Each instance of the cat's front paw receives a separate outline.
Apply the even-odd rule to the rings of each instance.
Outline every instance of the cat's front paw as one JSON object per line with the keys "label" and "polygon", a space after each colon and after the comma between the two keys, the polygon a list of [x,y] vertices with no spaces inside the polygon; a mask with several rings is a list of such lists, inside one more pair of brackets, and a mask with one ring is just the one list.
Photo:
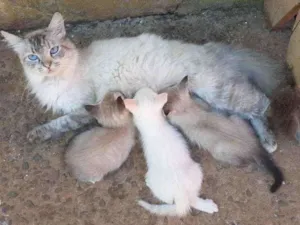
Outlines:
{"label": "cat's front paw", "polygon": [[216,203],[215,204],[213,200],[209,199],[205,199],[204,202],[205,200],[205,207],[201,210],[207,213],[211,213],[209,214],[215,213],[219,211],[218,209],[218,205]]}
{"label": "cat's front paw", "polygon": [[27,138],[31,143],[39,140],[40,141],[45,141],[51,138],[51,132],[48,130],[43,126],[40,126],[36,127],[30,131],[29,132],[28,131]]}

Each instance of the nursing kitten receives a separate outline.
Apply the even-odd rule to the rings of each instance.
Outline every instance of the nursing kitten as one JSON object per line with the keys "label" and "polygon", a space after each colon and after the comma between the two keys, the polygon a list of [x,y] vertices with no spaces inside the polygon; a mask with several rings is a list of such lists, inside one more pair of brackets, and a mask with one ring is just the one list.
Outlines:
{"label": "nursing kitten", "polygon": [[1,30],[1,32],[9,46],[18,54],[31,90],[42,105],[56,112],[61,112],[65,115],[33,129],[27,136],[32,141],[38,138],[44,140],[61,134],[71,129],[76,129],[92,121],[92,117],[85,112],[83,106],[101,101],[108,91],[119,90],[127,96],[131,96],[142,87],[148,87],[158,92],[167,87],[179,82],[187,73],[192,81],[189,87],[191,91],[214,107],[223,110],[227,110],[234,114],[238,114],[249,119],[257,132],[264,147],[271,152],[275,150],[277,146],[274,136],[265,123],[265,112],[269,105],[268,95],[277,87],[279,81],[273,78],[279,73],[278,64],[259,54],[245,49],[239,49],[226,45],[214,43],[208,43],[204,45],[197,45],[174,40],[166,40],[154,34],[142,34],[136,37],[94,41],[86,49],[77,49],[71,41],[67,38],[62,15],[55,12],[48,27],[31,32],[24,37],[20,37]]}
{"label": "nursing kitten", "polygon": [[123,102],[123,95],[118,92],[113,92],[106,94],[102,102],[97,105],[87,105],[85,107],[90,114],[97,119],[99,123],[105,127],[97,127],[80,134],[74,138],[66,150],[65,161],[72,173],[78,180],[83,181],[94,182],[99,181],[108,173],[118,169],[124,162],[127,159],[130,152],[135,143],[135,130],[130,113],[126,109]]}
{"label": "nursing kitten", "polygon": [[168,120],[182,131],[191,142],[208,151],[216,159],[222,162],[234,165],[239,165],[248,161],[254,161],[261,165],[265,166],[268,171],[272,174],[275,180],[270,189],[271,193],[277,191],[282,184],[283,180],[283,175],[281,171],[276,165],[271,158],[271,155],[262,148],[255,134],[247,122],[236,116],[227,117],[218,113],[214,112],[206,105],[197,104],[192,98],[187,88],[188,84],[188,77],[185,77],[178,85],[171,87],[166,90],[168,94],[168,101],[164,108],[164,110],[167,115]]}
{"label": "nursing kitten", "polygon": [[183,136],[173,127],[167,122],[163,114],[162,109],[163,105],[167,102],[167,94],[165,93],[159,95],[148,88],[143,88],[138,91],[133,99],[124,99],[125,107],[133,114],[134,123],[139,131],[148,168],[146,176],[146,183],[156,197],[167,204],[163,205],[152,205],[142,200],[138,203],[147,210],[158,215],[179,216],[184,216],[189,212],[191,207],[209,213],[213,213],[218,211],[217,205],[210,199],[205,200],[198,197],[199,192],[201,188],[203,176],[200,165],[193,161],[190,156],[188,146]]}

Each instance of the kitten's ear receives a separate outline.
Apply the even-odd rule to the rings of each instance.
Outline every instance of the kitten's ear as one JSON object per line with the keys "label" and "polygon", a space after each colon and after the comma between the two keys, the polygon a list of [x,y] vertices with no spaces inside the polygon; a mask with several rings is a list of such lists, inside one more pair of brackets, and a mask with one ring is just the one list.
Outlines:
{"label": "kitten's ear", "polygon": [[165,105],[167,103],[168,99],[168,94],[166,93],[160,93],[162,94],[158,94],[155,98],[155,101],[160,104],[163,105]]}
{"label": "kitten's ear", "polygon": [[53,35],[59,38],[59,39],[63,39],[66,35],[66,31],[65,29],[63,16],[60,13],[56,12],[54,14],[48,27],[48,29],[52,34]]}
{"label": "kitten's ear", "polygon": [[117,96],[116,102],[119,109],[122,110],[126,108],[124,101],[124,100],[123,96],[119,96],[118,98]]}
{"label": "kitten's ear", "polygon": [[24,43],[23,39],[13,34],[9,33],[5,31],[2,31],[0,32],[2,36],[3,36],[5,40],[8,44],[10,48],[12,48],[15,52],[20,53],[21,53],[24,48]]}
{"label": "kitten's ear", "polygon": [[85,105],[84,107],[87,112],[91,115],[96,115],[96,114],[98,110],[98,105]]}
{"label": "kitten's ear", "polygon": [[132,113],[134,113],[137,109],[137,105],[136,100],[132,99],[124,99],[123,101],[124,103],[126,108]]}
{"label": "kitten's ear", "polygon": [[183,90],[187,89],[188,83],[188,76],[186,76],[180,81],[179,86],[179,87],[182,91]]}
{"label": "kitten's ear", "polygon": [[117,100],[120,96],[123,100],[124,99],[124,95],[120,92],[116,91],[118,92],[114,92],[113,95],[115,100]]}

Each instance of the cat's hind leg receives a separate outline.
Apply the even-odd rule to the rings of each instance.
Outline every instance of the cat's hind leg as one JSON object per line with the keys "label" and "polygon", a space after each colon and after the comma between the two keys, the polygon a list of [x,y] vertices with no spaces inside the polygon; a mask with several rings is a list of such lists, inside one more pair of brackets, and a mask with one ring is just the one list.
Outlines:
{"label": "cat's hind leg", "polygon": [[58,137],[62,135],[64,133],[72,130],[76,130],[86,125],[91,124],[94,120],[94,118],[86,113],[81,112],[79,113],[67,114],[51,121],[47,123],[36,127],[31,130],[27,135],[27,139],[31,142],[38,140],[43,141]]}

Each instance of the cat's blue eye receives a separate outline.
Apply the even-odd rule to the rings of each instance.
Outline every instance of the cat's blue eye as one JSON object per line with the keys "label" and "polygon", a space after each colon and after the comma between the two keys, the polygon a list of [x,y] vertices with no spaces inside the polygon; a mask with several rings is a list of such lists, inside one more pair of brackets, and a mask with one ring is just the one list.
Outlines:
{"label": "cat's blue eye", "polygon": [[32,61],[38,61],[39,59],[39,57],[38,56],[34,54],[30,54],[29,56],[28,54],[28,59]]}
{"label": "cat's blue eye", "polygon": [[56,55],[54,54],[58,53],[59,50],[59,46],[54,46],[56,47],[52,47],[50,50],[50,52],[51,56]]}

